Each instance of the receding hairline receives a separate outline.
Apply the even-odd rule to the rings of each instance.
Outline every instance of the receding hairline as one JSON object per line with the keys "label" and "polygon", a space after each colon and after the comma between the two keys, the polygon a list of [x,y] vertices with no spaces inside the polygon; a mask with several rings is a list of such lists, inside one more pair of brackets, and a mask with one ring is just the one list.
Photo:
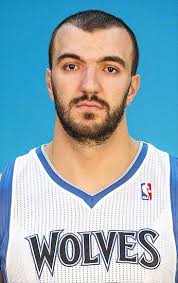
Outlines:
{"label": "receding hairline", "polygon": [[82,11],[72,15],[66,18],[56,26],[52,33],[48,50],[49,67],[52,69],[52,60],[54,51],[53,50],[56,33],[64,26],[68,24],[69,24],[81,30],[88,32],[93,32],[101,30],[107,30],[111,28],[118,28],[125,29],[128,35],[132,42],[132,47],[133,51],[131,51],[132,61],[132,66],[131,73],[132,75],[136,74],[137,69],[139,61],[139,50],[137,40],[135,34],[131,28],[120,18],[113,15],[100,10],[89,10],[87,11]]}
{"label": "receding hairline", "polygon": [[120,29],[125,30],[129,37],[132,45],[132,52],[131,56],[134,57],[134,46],[132,38],[128,31],[123,25],[119,25],[117,26],[114,24],[110,25],[106,27],[101,28],[99,27],[93,28],[92,30],[88,30],[76,25],[75,23],[67,22],[66,22],[57,29],[53,34],[52,47],[51,45],[52,56],[54,51],[54,46],[56,37],[60,30],[68,26],[71,26],[76,28],[87,33],[92,33],[90,34],[97,32],[106,30],[115,29]]}

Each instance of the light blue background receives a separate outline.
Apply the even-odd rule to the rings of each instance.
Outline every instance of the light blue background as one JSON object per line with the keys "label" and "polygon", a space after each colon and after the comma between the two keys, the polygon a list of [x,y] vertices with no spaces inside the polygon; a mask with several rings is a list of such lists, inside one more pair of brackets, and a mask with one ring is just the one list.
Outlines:
{"label": "light blue background", "polygon": [[141,76],[141,88],[135,101],[128,109],[129,130],[131,135],[137,139],[153,143],[156,146],[178,156],[178,0],[164,1],[159,0],[153,1],[119,1],[66,1],[62,0],[50,1],[22,1],[1,1],[0,20],[1,37],[0,68],[1,95],[0,120],[1,137],[0,142],[0,170],[6,162],[26,152],[31,148],[50,141],[53,135],[54,117],[54,108],[48,96],[45,84],[45,70],[48,63],[47,52],[50,35],[55,26],[65,17],[80,10],[93,9],[101,9],[122,18],[134,31],[137,37],[140,49],[140,61],[139,72]]}

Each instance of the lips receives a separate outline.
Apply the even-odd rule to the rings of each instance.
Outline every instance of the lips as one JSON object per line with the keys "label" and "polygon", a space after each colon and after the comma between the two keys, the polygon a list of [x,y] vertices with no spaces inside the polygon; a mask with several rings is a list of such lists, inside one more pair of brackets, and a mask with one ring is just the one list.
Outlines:
{"label": "lips", "polygon": [[92,102],[84,102],[80,103],[76,106],[78,107],[82,107],[83,108],[84,107],[89,108],[93,108],[102,109],[104,108],[100,105],[96,103]]}

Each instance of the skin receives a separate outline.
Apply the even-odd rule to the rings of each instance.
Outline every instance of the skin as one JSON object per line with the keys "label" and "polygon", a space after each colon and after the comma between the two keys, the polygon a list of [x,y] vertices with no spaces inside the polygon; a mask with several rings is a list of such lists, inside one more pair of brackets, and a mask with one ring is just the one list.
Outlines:
{"label": "skin", "polygon": [[[71,99],[87,94],[90,98],[93,94],[106,101],[110,107],[111,111],[122,102],[124,95],[129,88],[126,104],[129,105],[136,95],[140,84],[140,79],[139,75],[131,76],[131,72],[133,53],[132,42],[129,35],[125,29],[112,27],[104,30],[98,30],[90,33],[68,24],[64,24],[57,32],[54,42],[52,70],[47,69],[46,76],[46,82],[50,97],[54,100],[52,85],[52,81],[57,92],[58,98],[68,110]],[[90,144],[81,144],[69,136],[63,128],[57,116],[56,117],[54,135],[52,142],[45,147],[45,151],[53,165],[62,176],[75,185],[80,187],[89,194],[95,193],[101,190],[120,177],[128,167],[133,160],[138,151],[139,143],[131,138],[128,133],[126,114],[125,112],[119,125],[115,131],[107,141],[99,145],[91,141]],[[106,116],[106,109],[100,105],[85,105],[79,107],[73,106],[70,110],[70,115],[75,122],[82,127],[86,126],[92,129],[95,124],[102,124]],[[88,120],[84,119],[84,112],[91,112],[95,114],[94,119]],[[81,58],[76,59],[69,56],[65,58],[60,58],[60,56],[67,53],[76,55]],[[121,59],[119,62],[112,59],[106,59],[107,56],[114,56]]]}

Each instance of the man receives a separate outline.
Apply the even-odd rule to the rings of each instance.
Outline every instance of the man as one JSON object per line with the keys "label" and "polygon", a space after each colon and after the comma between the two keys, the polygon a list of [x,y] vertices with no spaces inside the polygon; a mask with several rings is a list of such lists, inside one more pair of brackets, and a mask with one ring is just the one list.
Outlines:
{"label": "man", "polygon": [[0,257],[1,271],[4,282],[68,282],[98,282],[167,283],[176,282],[176,272],[178,232],[178,216],[177,207],[178,203],[177,184],[178,163],[176,159],[148,144],[134,140],[128,134],[126,115],[126,108],[136,96],[140,83],[140,76],[136,73],[138,62],[138,47],[134,33],[123,21],[102,11],[84,11],[76,14],[66,19],[56,27],[52,35],[49,50],[49,68],[46,74],[47,89],[56,109],[56,119],[54,137],[51,143],[32,150],[26,155],[20,157],[6,167],[2,175],[1,186],[1,196]]}

